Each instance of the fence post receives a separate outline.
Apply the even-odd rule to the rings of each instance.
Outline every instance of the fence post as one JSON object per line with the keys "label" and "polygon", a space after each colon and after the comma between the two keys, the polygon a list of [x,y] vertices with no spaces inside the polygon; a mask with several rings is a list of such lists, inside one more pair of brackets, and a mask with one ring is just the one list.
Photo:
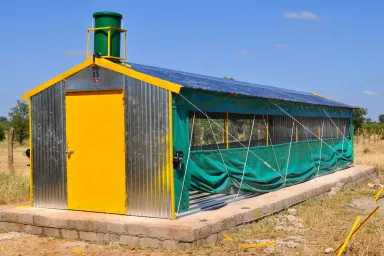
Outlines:
{"label": "fence post", "polygon": [[14,173],[13,162],[13,151],[14,133],[14,129],[12,126],[9,131],[8,140],[8,168],[10,173]]}

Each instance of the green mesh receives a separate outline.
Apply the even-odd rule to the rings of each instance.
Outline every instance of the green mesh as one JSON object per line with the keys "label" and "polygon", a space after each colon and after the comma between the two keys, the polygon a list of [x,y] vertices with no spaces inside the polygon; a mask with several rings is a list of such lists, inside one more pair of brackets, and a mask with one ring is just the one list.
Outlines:
{"label": "green mesh", "polygon": [[195,151],[191,152],[188,170],[191,174],[191,189],[212,193],[226,193],[231,194],[238,193],[244,170],[244,176],[240,191],[241,194],[248,193],[259,194],[269,192],[287,186],[298,184],[316,177],[331,173],[338,169],[343,168],[352,161],[352,150],[350,138],[344,139],[326,139],[321,145],[320,141],[308,141],[295,142],[291,144],[291,151],[289,143],[272,146],[251,147],[248,157],[245,169],[244,169],[247,152],[247,148]]}
{"label": "green mesh", "polygon": [[[175,195],[176,211],[181,212],[188,210],[189,206],[189,191],[196,190],[212,193],[223,193],[227,194],[246,193],[260,194],[276,190],[286,186],[295,185],[346,167],[353,159],[353,151],[352,147],[353,137],[327,139],[322,143],[318,140],[293,142],[271,146],[257,146],[250,148],[243,179],[244,164],[247,152],[246,148],[192,150],[189,157],[188,170],[185,171],[188,155],[190,131],[190,122],[187,110],[199,111],[179,96],[175,95],[173,105],[173,151],[184,151],[184,157],[181,169],[174,170],[175,184]],[[265,99],[250,99],[243,97],[228,97],[228,95],[219,95],[215,93],[182,91],[183,95],[204,111],[242,113],[253,113],[282,115],[281,111],[274,108]],[[324,117],[324,111],[319,106],[304,104],[284,102],[278,103],[292,115]],[[351,117],[351,110],[339,108],[324,108],[332,117],[339,118]],[[349,134],[353,134],[353,128],[351,124]],[[206,134],[203,140],[210,141]],[[218,138],[222,135],[218,130]],[[289,164],[287,160],[290,151]]]}

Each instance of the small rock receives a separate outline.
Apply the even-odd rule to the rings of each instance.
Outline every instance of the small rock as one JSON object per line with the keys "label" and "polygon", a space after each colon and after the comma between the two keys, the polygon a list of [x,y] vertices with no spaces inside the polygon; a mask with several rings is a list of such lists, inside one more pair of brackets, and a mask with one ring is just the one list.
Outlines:
{"label": "small rock", "polygon": [[326,249],[325,250],[325,254],[331,254],[335,251],[334,250],[333,248],[328,248]]}
{"label": "small rock", "polygon": [[337,192],[333,190],[332,190],[328,193],[328,197],[333,197]]}
{"label": "small rock", "polygon": [[289,216],[290,215],[296,216],[297,214],[297,210],[295,209],[288,209]]}
{"label": "small rock", "polygon": [[297,231],[297,228],[291,226],[284,229],[287,231],[291,231],[289,232],[293,231]]}
{"label": "small rock", "polygon": [[289,215],[288,214],[287,219],[289,222],[293,222],[297,220],[297,218],[295,216]]}
{"label": "small rock", "polygon": [[284,226],[276,226],[275,229],[277,231],[281,231],[285,229]]}
{"label": "small rock", "polygon": [[288,223],[281,221],[283,222],[277,222],[277,224],[275,225],[280,226],[286,226],[287,224]]}
{"label": "small rock", "polygon": [[292,237],[295,242],[300,242],[306,240],[304,238],[300,236],[295,236],[297,237]]}
{"label": "small rock", "polygon": [[341,191],[341,187],[333,187],[332,190],[336,192],[337,192]]}
{"label": "small rock", "polygon": [[23,237],[23,234],[18,232],[7,232],[9,233],[4,233],[0,234],[0,241],[3,240],[9,240],[13,238],[19,238]]}
{"label": "small rock", "polygon": [[293,226],[296,228],[300,229],[304,228],[304,225],[301,223],[295,222],[297,223],[293,223]]}
{"label": "small rock", "polygon": [[[369,183],[366,185],[370,188],[374,188],[375,186],[375,184]],[[331,248],[326,248],[329,249]]]}
{"label": "small rock", "polygon": [[274,247],[269,246],[265,249],[264,250],[263,252],[269,254],[274,252],[275,251]]}
{"label": "small rock", "polygon": [[290,241],[285,245],[289,248],[295,248],[299,245],[298,244],[292,241]]}
{"label": "small rock", "polygon": [[343,183],[339,181],[339,182],[336,183],[335,187],[340,188],[344,187],[343,186]]}

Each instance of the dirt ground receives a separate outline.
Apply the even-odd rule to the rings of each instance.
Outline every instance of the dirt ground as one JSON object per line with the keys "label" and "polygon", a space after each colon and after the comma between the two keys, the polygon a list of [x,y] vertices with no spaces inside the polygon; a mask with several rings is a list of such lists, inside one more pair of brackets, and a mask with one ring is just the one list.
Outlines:
{"label": "dirt ground", "polygon": [[[378,190],[371,184],[384,183],[384,142],[364,144],[360,143],[356,145],[355,160],[356,164],[366,164],[378,166],[381,171],[379,179],[370,176],[365,183],[360,186],[348,189],[343,189],[338,193],[323,198],[310,200],[293,208],[297,211],[287,210],[248,225],[236,233],[231,235],[233,242],[225,239],[215,244],[192,248],[181,251],[168,251],[140,248],[132,246],[128,247],[120,246],[116,244],[102,245],[83,242],[62,240],[15,233],[0,233],[0,256],[29,255],[33,256],[42,255],[105,255],[109,256],[126,255],[221,255],[285,255],[289,256],[298,255],[324,255],[326,248],[337,248],[344,240],[358,215],[364,219],[378,204],[384,207],[384,198],[377,203],[371,200]],[[381,209],[352,239],[347,249],[347,255],[384,255],[384,214]],[[15,151],[21,152],[17,157],[17,172],[28,174],[28,159],[22,155],[26,148],[20,147]],[[268,241],[276,241],[275,245],[254,249],[240,249],[241,245],[253,244]],[[0,146],[0,170],[4,170],[6,157]]]}

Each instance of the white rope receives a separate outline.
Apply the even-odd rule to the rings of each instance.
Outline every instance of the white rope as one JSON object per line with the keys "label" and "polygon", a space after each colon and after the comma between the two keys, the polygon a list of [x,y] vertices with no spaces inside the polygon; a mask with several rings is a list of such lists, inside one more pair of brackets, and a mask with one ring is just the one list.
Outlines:
{"label": "white rope", "polygon": [[[215,140],[215,142],[217,146],[219,152],[223,163],[228,176],[229,178],[230,174],[229,173],[223,157],[221,151],[221,150],[219,146],[215,135],[212,127],[211,124],[210,120],[207,117],[208,123],[209,123],[212,134]],[[206,114],[208,117],[207,113]]]}
{"label": "white rope", "polygon": [[[270,135],[270,133],[269,131],[267,135],[268,137],[268,138],[271,144],[272,149],[275,157],[276,163],[278,167],[279,171],[281,171],[281,168],[278,161],[277,156],[275,152],[274,146]],[[268,125],[267,123],[264,115],[262,115],[266,126]]]}
{"label": "white rope", "polygon": [[194,127],[195,115],[195,111],[193,117],[191,132],[191,135],[189,145],[188,155],[187,157],[185,171],[183,179],[182,186],[180,194],[180,198],[179,198],[177,214],[179,214],[181,202],[183,192],[185,183],[186,176],[188,168],[189,161],[191,149],[193,135]]}
{"label": "white rope", "polygon": [[[326,145],[333,150],[336,154],[341,155],[340,153],[333,148],[327,143],[322,139],[320,138],[306,127],[299,122],[292,116],[283,109],[278,105],[272,101],[269,101],[276,106],[287,115],[297,122],[304,128],[307,130],[318,139],[320,140]],[[364,172],[365,175],[369,178],[376,181],[379,185],[380,183],[380,182],[377,178],[373,176],[371,177],[367,174]],[[350,142],[347,139],[348,144],[351,145]],[[362,157],[361,159],[363,162],[363,164],[365,164],[363,160]],[[351,147],[354,152],[354,148],[351,146]]]}
{"label": "white rope", "polygon": [[[337,126],[329,116],[327,112],[322,108],[323,111],[331,121],[333,124],[343,137],[343,143],[344,145],[344,140],[347,141],[348,144],[351,148],[353,152],[355,152],[354,148],[350,142],[346,139],[345,138],[345,129],[343,134],[342,132],[341,132]],[[374,176],[370,176],[364,172],[363,172],[367,177],[374,180],[379,184],[381,184],[379,179]],[[366,164],[362,157],[361,159],[364,165],[366,165]],[[336,150],[335,152],[337,152]]]}
{"label": "white rope", "polygon": [[[191,105],[201,113],[207,117],[209,119],[217,126],[230,136],[237,142],[245,148],[246,148],[246,146],[238,140],[231,134],[229,133],[217,123],[213,120],[208,117],[203,111],[190,101],[181,94],[178,94],[184,99]],[[255,152],[249,151],[268,167],[282,178],[284,179],[284,177],[266,162],[254,153]],[[292,184],[289,180],[285,181],[291,185],[295,185],[296,184]],[[306,199],[311,199],[311,197],[306,195],[305,194]],[[295,120],[294,118],[287,113],[287,115],[294,119]],[[314,136],[317,138],[318,138],[316,135]],[[282,111],[286,113],[284,110]],[[305,127],[304,127],[304,128],[308,129]],[[281,109],[279,106],[278,107]]]}
{"label": "white rope", "polygon": [[[316,175],[316,179],[319,175],[320,167],[321,163],[322,151],[322,146],[323,142],[321,139],[320,147],[319,158],[317,171]],[[324,126],[324,122],[322,122],[321,137],[322,139],[323,137],[323,132]]]}
{"label": "white rope", "polygon": [[307,141],[311,156],[311,160],[313,160],[314,159],[312,151],[308,138],[306,130],[304,128],[304,131]]}
{"label": "white rope", "polygon": [[[213,120],[208,117],[205,113],[194,104],[186,98],[181,94],[178,94],[196,109],[201,113],[207,117],[209,119],[217,126],[224,131],[232,138],[241,145],[245,148],[247,147],[243,144],[243,143],[236,139],[233,135],[229,133],[217,123]],[[268,167],[277,174],[283,179],[284,179],[284,176],[280,173],[276,171],[276,170],[260,157],[255,154],[254,152],[250,151],[250,153],[254,155]],[[291,185],[295,185],[288,180],[287,179],[287,183],[288,183]],[[308,200],[309,199],[312,197],[306,196]]]}
{"label": "white rope", "polygon": [[288,155],[287,162],[286,171],[284,177],[284,182],[283,187],[285,187],[287,179],[288,170],[290,161],[290,157],[292,142],[294,130],[295,122],[293,122],[292,130],[291,133],[291,137],[289,146]]}
{"label": "white rope", "polygon": [[[344,140],[345,138],[345,137],[344,133],[341,132],[337,126],[330,117],[326,111],[322,108],[323,111],[331,121],[332,123],[340,133],[343,137]],[[349,147],[350,145],[353,151],[352,143],[351,145],[350,142],[347,140],[346,140],[349,145]]]}
{"label": "white rope", "polygon": [[248,156],[249,155],[251,142],[252,136],[254,125],[255,120],[255,116],[254,114],[253,123],[252,121],[252,126],[250,134],[248,146],[245,160],[242,176],[238,191],[237,196],[236,194],[236,198],[238,198],[244,178],[246,168],[247,164]]}
{"label": "white rope", "polygon": [[308,128],[296,120],[293,116],[288,113],[278,105],[272,101],[269,101],[276,106],[281,110],[287,115],[290,117],[305,129],[307,130],[318,139],[323,141],[323,143],[333,150],[336,153],[340,155],[340,153],[335,150],[335,149],[322,139],[320,138],[315,134]]}
{"label": "white rope", "polygon": [[[342,133],[343,138],[342,145],[342,152],[344,152],[344,142],[345,138],[343,134]],[[345,135],[346,124],[344,124],[343,129]]]}
{"label": "white rope", "polygon": [[[333,139],[333,138],[337,138],[335,137],[333,137],[333,131],[332,133],[331,123],[327,122],[328,124],[328,128],[330,131],[331,136],[332,140],[331,140],[333,145],[334,151],[336,151],[335,148],[335,143]],[[341,169],[340,168],[339,162],[336,156],[336,162],[337,170]],[[334,125],[334,123],[332,119],[328,117],[331,121]],[[336,124],[335,127],[337,128]],[[325,110],[323,109],[322,109],[323,111]]]}
{"label": "white rope", "polygon": [[[195,105],[186,98],[181,94],[179,94],[181,97],[185,99],[185,100],[199,111],[208,118],[217,126],[224,131],[232,138],[242,146],[245,148],[247,148],[243,143],[236,139],[233,135],[229,133],[222,127],[213,120],[209,118],[206,114]],[[268,167],[272,170],[276,172],[276,170],[268,163],[259,156],[255,154],[255,153],[251,151],[251,155],[252,154],[261,161],[264,165]]]}

